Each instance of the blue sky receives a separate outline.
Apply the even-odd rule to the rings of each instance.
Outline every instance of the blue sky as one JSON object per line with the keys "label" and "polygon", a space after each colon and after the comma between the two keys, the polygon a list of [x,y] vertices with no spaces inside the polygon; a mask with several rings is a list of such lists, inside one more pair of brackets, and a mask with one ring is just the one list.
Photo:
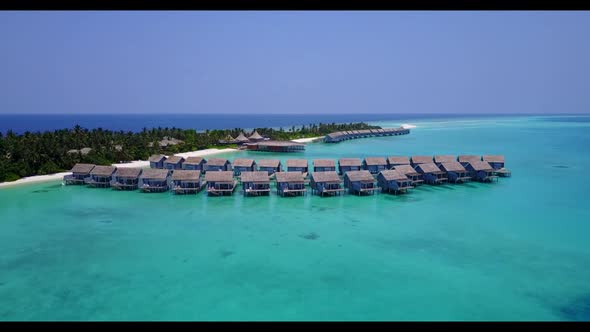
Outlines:
{"label": "blue sky", "polygon": [[590,12],[302,12],[4,12],[0,16],[0,113],[390,113],[586,113],[590,111]]}

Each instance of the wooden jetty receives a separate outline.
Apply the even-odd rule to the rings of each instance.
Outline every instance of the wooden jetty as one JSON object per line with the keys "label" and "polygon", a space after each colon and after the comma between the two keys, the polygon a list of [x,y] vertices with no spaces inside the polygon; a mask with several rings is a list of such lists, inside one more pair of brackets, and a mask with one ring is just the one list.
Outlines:
{"label": "wooden jetty", "polygon": [[172,180],[171,186],[172,190],[175,194],[193,194],[197,193],[203,189],[205,185],[205,182],[201,181],[201,170],[177,170],[173,172],[171,180]]}
{"label": "wooden jetty", "polygon": [[359,171],[350,171],[345,173],[344,178],[344,185],[348,190],[351,193],[360,195],[365,194],[373,194],[381,189],[376,185],[376,181],[372,174],[367,170],[361,170]]}
{"label": "wooden jetty", "polygon": [[207,190],[208,194],[212,196],[227,195],[232,195],[236,187],[237,183],[233,176],[233,171],[208,171],[205,175],[205,180],[207,184]]}
{"label": "wooden jetty", "polygon": [[142,168],[128,167],[122,167],[117,169],[115,173],[114,172],[113,180],[111,184],[111,188],[118,190],[134,190],[138,189],[139,181],[139,177],[142,172]]}
{"label": "wooden jetty", "polygon": [[95,166],[94,164],[78,163],[73,166],[71,170],[72,174],[64,176],[63,179],[66,185],[80,185],[85,184],[85,180],[90,177],[91,172]]}
{"label": "wooden jetty", "polygon": [[305,180],[302,172],[291,171],[293,172],[276,172],[276,180],[277,194],[281,196],[292,196],[303,195],[308,191],[305,187]]}
{"label": "wooden jetty", "polygon": [[328,195],[328,196],[335,195],[339,195],[344,192],[345,188],[342,188],[342,181],[336,172],[311,172],[311,178],[310,185],[313,194],[317,194],[321,196]]}
{"label": "wooden jetty", "polygon": [[399,171],[395,170],[382,170],[377,177],[378,184],[382,192],[392,193],[396,194],[401,193],[406,193],[408,189],[414,188],[412,179],[408,178],[406,175]]}

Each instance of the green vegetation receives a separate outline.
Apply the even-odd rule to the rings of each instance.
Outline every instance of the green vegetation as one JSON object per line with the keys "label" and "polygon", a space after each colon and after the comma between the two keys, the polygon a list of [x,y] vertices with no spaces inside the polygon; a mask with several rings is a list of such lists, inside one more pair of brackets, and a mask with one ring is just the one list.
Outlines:
{"label": "green vegetation", "polygon": [[[150,155],[162,153],[166,155],[209,148],[217,148],[236,147],[236,144],[226,145],[218,143],[229,135],[235,138],[243,131],[247,136],[253,132],[245,132],[239,128],[227,130],[208,130],[204,132],[197,132],[191,129],[163,128],[144,129],[139,132],[110,131],[99,128],[90,130],[77,126],[71,129],[64,129],[51,132],[26,132],[20,136],[10,131],[5,135],[0,134],[0,182],[11,181],[27,176],[48,174],[70,170],[75,163],[82,162],[104,165],[135,160],[147,160]],[[381,128],[363,123],[337,124],[320,124],[287,129],[256,128],[259,134],[274,140],[287,140],[320,136],[336,131]]]}

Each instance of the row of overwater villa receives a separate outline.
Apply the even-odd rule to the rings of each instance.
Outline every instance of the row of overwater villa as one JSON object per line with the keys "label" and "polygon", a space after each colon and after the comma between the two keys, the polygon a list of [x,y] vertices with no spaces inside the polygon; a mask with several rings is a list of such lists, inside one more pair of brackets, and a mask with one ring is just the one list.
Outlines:
{"label": "row of overwater villa", "polygon": [[426,156],[412,156],[368,157],[363,160],[356,158],[340,158],[337,166],[333,159],[316,159],[312,161],[312,172],[306,159],[287,159],[284,168],[280,160],[270,159],[255,160],[243,158],[234,159],[233,163],[226,159],[216,158],[188,157],[155,155],[150,157],[150,169],[92,165],[94,164],[76,164],[71,171],[73,173],[64,177],[65,184],[83,184],[93,187],[123,190],[140,190],[144,192],[165,192],[170,190],[177,194],[197,193],[206,188],[208,195],[231,195],[240,184],[245,196],[270,195],[272,179],[276,184],[276,193],[281,196],[293,196],[306,194],[309,186],[312,193],[320,196],[341,194],[346,192],[359,195],[383,192],[399,194],[423,184],[437,185],[445,183],[463,183],[467,181],[496,182],[499,176],[511,176],[510,171],[505,168],[504,157],[496,155],[462,155],[457,157],[450,155]]}
{"label": "row of overwater villa", "polygon": [[344,141],[353,139],[373,137],[390,136],[404,135],[410,133],[410,129],[401,127],[397,128],[368,129],[362,130],[343,131],[327,134],[324,138],[324,143],[336,143]]}

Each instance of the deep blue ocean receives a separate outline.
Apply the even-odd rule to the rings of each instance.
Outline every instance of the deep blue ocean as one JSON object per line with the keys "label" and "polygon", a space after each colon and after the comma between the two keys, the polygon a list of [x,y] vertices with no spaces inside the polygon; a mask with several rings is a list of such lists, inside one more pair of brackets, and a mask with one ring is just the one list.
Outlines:
{"label": "deep blue ocean", "polygon": [[381,114],[360,113],[356,114],[84,114],[0,114],[0,132],[5,133],[10,129],[16,133],[43,131],[71,128],[77,125],[89,129],[100,128],[118,131],[140,131],[144,128],[164,127],[202,130],[211,129],[222,129],[241,128],[246,129],[268,127],[287,127],[321,123],[344,123],[366,121],[390,121],[436,119],[454,119],[468,117],[503,117],[491,114],[483,115],[449,114]]}

